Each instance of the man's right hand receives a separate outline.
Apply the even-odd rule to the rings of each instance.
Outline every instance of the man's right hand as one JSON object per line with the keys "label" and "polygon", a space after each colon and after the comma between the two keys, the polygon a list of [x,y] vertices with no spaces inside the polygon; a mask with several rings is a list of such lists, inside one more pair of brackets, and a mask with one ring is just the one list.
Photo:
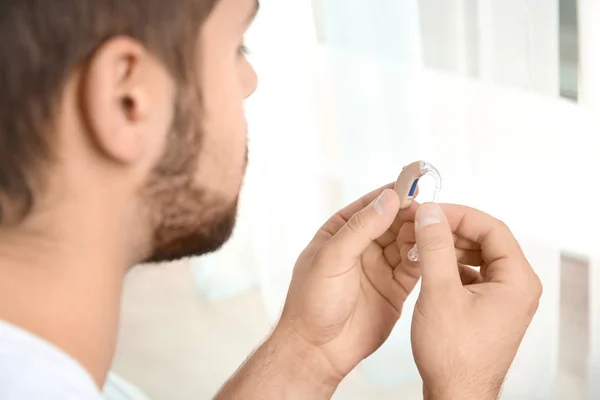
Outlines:
{"label": "man's right hand", "polygon": [[[412,343],[415,360],[424,382],[424,399],[447,400],[497,400],[503,382],[525,333],[537,309],[542,292],[541,282],[526,259],[517,241],[505,224],[490,216],[474,209],[453,205],[425,204],[418,209],[414,221],[405,222],[399,233],[398,239],[404,258],[402,263],[411,264],[405,255],[416,241],[419,250],[422,279],[422,286],[413,317],[412,330]],[[467,266],[480,266],[479,270]]]}

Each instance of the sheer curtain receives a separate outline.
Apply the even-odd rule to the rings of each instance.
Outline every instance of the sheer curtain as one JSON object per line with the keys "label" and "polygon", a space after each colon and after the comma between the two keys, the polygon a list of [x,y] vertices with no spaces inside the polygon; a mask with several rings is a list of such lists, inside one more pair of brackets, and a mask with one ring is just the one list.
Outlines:
{"label": "sheer curtain", "polygon": [[[215,299],[258,285],[273,322],[279,315],[296,257],[330,213],[376,186],[393,181],[405,163],[424,158],[438,167],[445,181],[441,201],[462,203],[486,210],[507,222],[523,244],[526,254],[544,282],[545,292],[539,310],[512,369],[502,397],[508,399],[553,399],[557,374],[560,253],[563,249],[597,259],[595,239],[600,237],[594,184],[588,178],[600,168],[597,134],[600,123],[594,112],[600,105],[600,56],[593,56],[600,38],[600,5],[594,0],[580,0],[581,53],[580,104],[559,97],[559,0],[397,0],[393,1],[329,0],[262,0],[260,15],[248,37],[252,61],[259,74],[259,91],[247,102],[251,156],[238,229],[232,241],[223,251],[193,263],[201,293]],[[410,353],[409,330],[412,296],[401,322],[384,348],[360,366],[372,382],[387,385],[418,379]],[[597,334],[600,318],[592,319],[591,383],[600,372],[600,342]],[[600,280],[595,262],[591,273],[590,293],[599,292]],[[593,298],[591,309],[598,315],[600,301]],[[591,388],[592,393],[600,393],[600,387]]]}
{"label": "sheer curtain", "polygon": [[600,147],[600,119],[598,110],[600,109],[600,49],[598,45],[600,41],[600,4],[592,0],[579,0],[578,5],[580,48],[580,72],[579,99],[581,111],[583,115],[583,128],[577,136],[566,138],[566,144],[573,155],[571,162],[577,162],[581,171],[574,183],[581,189],[577,200],[579,205],[566,220],[570,229],[587,234],[580,234],[578,238],[581,248],[593,250],[590,274],[590,347],[589,394],[590,398],[600,398],[600,314],[600,250],[598,246],[600,235],[600,211],[597,203],[597,175],[600,170],[600,159],[597,154]]}
{"label": "sheer curtain", "polygon": [[[439,167],[444,176],[443,200],[468,204],[485,209],[507,221],[522,240],[526,251],[545,283],[546,293],[539,312],[526,338],[504,391],[504,398],[551,398],[557,363],[559,249],[557,219],[547,217],[560,206],[555,178],[562,172],[555,163],[560,147],[559,120],[546,117],[549,110],[562,111],[558,93],[558,3],[554,1],[533,2],[513,1],[454,1],[430,0],[389,2],[323,1],[324,43],[330,58],[342,157],[342,180],[352,197],[365,190],[369,184],[383,175],[390,177],[407,161],[426,158]],[[398,380],[408,369],[401,367],[410,353],[405,317],[391,339],[397,351],[382,350],[365,363],[368,370],[376,370],[380,380],[384,371]],[[537,198],[524,198],[520,194],[532,193],[533,183]],[[539,151],[540,140],[544,140],[545,152]],[[390,354],[398,356],[392,362]]]}

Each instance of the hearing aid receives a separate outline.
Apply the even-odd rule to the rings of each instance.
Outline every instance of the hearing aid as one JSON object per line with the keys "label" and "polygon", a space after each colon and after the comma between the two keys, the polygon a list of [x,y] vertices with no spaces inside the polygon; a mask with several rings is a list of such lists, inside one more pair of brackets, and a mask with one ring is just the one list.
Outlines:
{"label": "hearing aid", "polygon": [[[404,167],[395,184],[394,189],[400,198],[401,203],[400,210],[409,208],[413,201],[417,193],[419,181],[426,175],[432,176],[435,181],[435,186],[434,197],[432,202],[436,202],[442,187],[442,181],[440,173],[434,166],[427,162],[423,161],[417,161]],[[419,262],[419,256],[416,244],[408,253],[408,259],[413,262]]]}

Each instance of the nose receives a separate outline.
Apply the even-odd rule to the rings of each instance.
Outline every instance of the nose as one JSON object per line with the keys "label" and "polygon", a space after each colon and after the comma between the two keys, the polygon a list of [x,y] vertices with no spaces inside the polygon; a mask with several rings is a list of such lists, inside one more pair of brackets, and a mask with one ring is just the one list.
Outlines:
{"label": "nose", "polygon": [[247,62],[247,66],[246,71],[244,75],[244,88],[245,98],[249,97],[256,91],[258,84],[258,78],[257,74],[255,70],[249,62]]}

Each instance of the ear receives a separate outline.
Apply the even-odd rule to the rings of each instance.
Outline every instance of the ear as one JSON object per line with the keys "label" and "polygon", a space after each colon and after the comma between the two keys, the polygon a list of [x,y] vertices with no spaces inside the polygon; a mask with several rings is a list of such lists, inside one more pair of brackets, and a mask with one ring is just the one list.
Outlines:
{"label": "ear", "polygon": [[173,116],[174,82],[160,62],[149,53],[147,49],[135,40],[124,37],[110,39],[97,51],[88,63],[85,71],[82,75],[81,95],[83,112],[92,141],[104,155],[116,162],[124,164],[136,164],[147,158],[156,156],[164,145]]}

